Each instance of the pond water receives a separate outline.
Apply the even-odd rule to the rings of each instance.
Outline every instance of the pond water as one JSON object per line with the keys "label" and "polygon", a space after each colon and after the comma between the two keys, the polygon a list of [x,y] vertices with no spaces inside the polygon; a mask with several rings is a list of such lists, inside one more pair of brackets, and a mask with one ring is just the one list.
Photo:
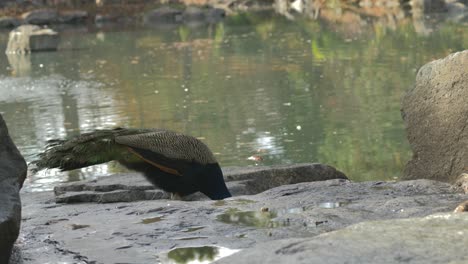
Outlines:
{"label": "pond water", "polygon": [[[210,146],[222,166],[246,166],[316,162],[331,164],[355,180],[384,180],[397,179],[410,154],[400,113],[400,97],[413,85],[417,69],[427,62],[467,47],[468,34],[465,26],[447,22],[438,22],[431,33],[418,34],[411,22],[403,22],[392,28],[380,23],[370,23],[359,30],[351,31],[343,27],[312,20],[289,21],[282,17],[265,14],[242,14],[215,25],[192,27],[187,25],[153,28],[142,27],[76,28],[62,29],[59,51],[33,54],[25,57],[7,56],[0,52],[0,108],[15,142],[28,161],[44,148],[48,139],[68,137],[98,128],[125,127],[162,127],[190,134],[200,138]],[[28,191],[48,190],[58,183],[108,175],[124,169],[111,163],[66,173],[50,170],[29,176],[25,186]],[[8,32],[0,33],[0,51],[6,48]]]}

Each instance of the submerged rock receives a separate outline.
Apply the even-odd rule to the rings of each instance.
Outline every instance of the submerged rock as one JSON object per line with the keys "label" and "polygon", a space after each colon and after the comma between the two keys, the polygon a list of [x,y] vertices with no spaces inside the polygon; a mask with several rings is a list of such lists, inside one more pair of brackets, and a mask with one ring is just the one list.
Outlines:
{"label": "submerged rock", "polygon": [[21,222],[21,204],[19,192],[26,176],[27,168],[25,160],[21,155],[9,136],[7,127],[1,115],[0,116],[0,202],[0,263],[7,263],[11,253],[12,247],[18,236]]}
{"label": "submerged rock", "polygon": [[[57,263],[61,262],[80,263],[152,263],[164,260],[170,253],[172,261],[184,253],[192,253],[204,246],[215,246],[234,250],[245,249],[245,254],[253,254],[251,250],[257,244],[274,240],[295,238],[299,241],[316,241],[318,253],[328,252],[333,259],[342,254],[354,260],[359,251],[344,251],[350,248],[364,250],[362,254],[367,257],[372,255],[378,258],[382,249],[382,258],[389,256],[417,259],[414,254],[426,251],[429,257],[440,251],[430,243],[411,243],[417,239],[434,242],[434,246],[444,239],[447,246],[454,248],[433,258],[442,261],[450,252],[454,255],[449,260],[458,260],[466,254],[464,250],[456,251],[462,241],[466,247],[466,234],[456,236],[457,232],[466,232],[466,216],[445,216],[436,222],[420,219],[385,222],[363,226],[350,233],[360,241],[366,240],[364,234],[373,239],[358,243],[346,236],[350,231],[343,230],[342,236],[330,234],[334,240],[328,240],[327,235],[315,236],[365,221],[422,217],[436,213],[451,212],[462,202],[468,200],[468,195],[455,192],[450,184],[436,181],[422,180],[399,182],[370,182],[354,183],[344,179],[336,179],[327,181],[307,182],[277,187],[259,194],[234,197],[220,201],[187,201],[159,200],[124,203],[103,203],[57,204],[53,202],[54,196],[52,192],[28,193],[23,194],[23,219],[22,233],[25,241],[21,245],[21,252],[24,258],[23,263]],[[292,250],[283,249],[279,257],[283,260],[286,253],[291,255],[291,260],[283,263],[301,263],[299,257],[308,255],[313,248],[303,249],[287,243]],[[274,244],[270,247],[259,246],[269,258],[278,247]],[[202,248],[205,256],[213,256],[217,251],[212,248]],[[386,245],[391,240],[394,246],[387,249],[377,247]],[[244,257],[239,257],[237,263],[243,263]],[[177,248],[190,248],[186,250],[171,251]],[[330,247],[327,242],[337,243]],[[401,238],[412,239],[405,242]]]}
{"label": "submerged rock", "polygon": [[404,171],[403,179],[415,179],[424,178],[445,181],[454,183],[460,174],[468,171],[468,106],[467,102],[468,94],[468,49],[448,56],[442,59],[431,62],[425,65],[418,71],[415,86],[404,96],[402,104],[402,116],[406,125],[407,137],[413,151],[413,158],[407,164]]}
{"label": "submerged rock", "polygon": [[56,50],[58,46],[59,42],[59,34],[51,29],[46,28],[42,28],[36,25],[23,25],[11,31],[9,35],[9,39],[6,51],[6,53],[11,54],[21,54],[33,52],[38,51],[49,51]]}

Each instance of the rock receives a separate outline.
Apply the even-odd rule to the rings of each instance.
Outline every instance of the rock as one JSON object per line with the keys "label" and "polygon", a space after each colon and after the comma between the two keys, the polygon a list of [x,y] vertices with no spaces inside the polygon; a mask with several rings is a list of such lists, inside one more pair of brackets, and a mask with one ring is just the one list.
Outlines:
{"label": "rock", "polygon": [[97,24],[106,23],[110,23],[117,22],[117,21],[122,19],[123,18],[116,15],[98,14],[95,17],[94,22]]}
{"label": "rock", "polygon": [[37,9],[39,10],[35,10],[22,14],[21,16],[25,23],[28,24],[41,25],[48,24],[52,24],[58,22],[59,18],[59,15],[57,11],[52,9]]}
{"label": "rock", "polygon": [[407,137],[413,152],[413,156],[404,169],[403,179],[413,179],[426,178],[454,183],[460,174],[468,171],[468,106],[466,98],[468,98],[468,49],[448,56],[442,59],[431,62],[425,65],[418,71],[415,86],[407,92],[403,99],[402,106],[402,116],[406,125]]}
{"label": "rock", "polygon": [[58,20],[62,23],[66,23],[70,24],[81,23],[85,22],[88,17],[88,13],[85,11],[78,10],[74,10],[72,11],[67,11],[61,12]]}
{"label": "rock", "polygon": [[46,28],[42,28],[38,26],[34,25],[23,25],[11,31],[9,35],[9,39],[6,51],[6,53],[12,53],[21,54],[38,51],[47,51],[56,50],[59,42],[59,37],[58,33],[50,29]]}
{"label": "rock", "polygon": [[167,23],[177,23],[181,22],[182,18],[182,11],[172,8],[168,7],[164,7],[158,8],[151,11],[146,14],[144,19],[146,24],[150,24]]}
{"label": "rock", "polygon": [[[452,1],[447,1],[446,6],[447,4],[447,9],[449,13],[456,14],[466,12],[468,8],[467,8],[465,4],[457,1],[451,0]],[[468,2],[467,3],[468,5]]]}
{"label": "rock", "polygon": [[21,23],[18,19],[11,17],[0,17],[0,28],[7,28],[16,27],[20,25]]}
{"label": "rock", "polygon": [[468,193],[468,173],[464,173],[460,174],[454,184],[456,188],[458,188],[465,193]]}
{"label": "rock", "polygon": [[243,192],[238,194],[256,194],[278,186],[303,182],[320,181],[332,179],[348,179],[346,175],[332,167],[327,165],[315,163],[307,163],[303,164],[286,165],[274,166],[264,166],[240,168],[224,168],[224,174],[227,182],[237,181],[242,187]]}
{"label": "rock", "polygon": [[456,214],[444,213],[418,218],[360,223],[337,231],[307,239],[287,239],[264,243],[227,257],[215,262],[220,264],[241,263],[292,263],[296,264],[305,263],[346,263],[350,264],[357,263],[419,263],[423,264],[438,263],[467,263],[466,246],[468,242],[468,237],[465,233],[468,228],[468,214]]}
{"label": "rock", "polygon": [[468,200],[464,202],[457,206],[454,211],[455,213],[468,212]]}
{"label": "rock", "polygon": [[[127,173],[106,177],[100,178],[96,180],[68,183],[55,187],[54,191],[56,195],[56,202],[61,203],[96,202],[127,202],[141,200],[168,199],[169,195],[151,185],[142,175],[135,173]],[[228,188],[233,196],[252,194],[256,194],[278,186],[303,182],[318,181],[333,179],[348,179],[345,175],[329,165],[313,164],[301,164],[280,166],[260,167],[234,168],[224,168],[224,173]],[[202,193],[197,193],[184,198],[184,200],[197,200],[208,199]]]}
{"label": "rock", "polygon": [[185,21],[193,21],[204,22],[205,20],[205,12],[203,9],[193,6],[189,6],[183,11],[182,15],[182,19]]}
{"label": "rock", "polygon": [[410,3],[412,7],[412,9],[420,9],[424,11],[424,13],[442,12],[446,11],[446,5],[445,0],[411,0]]}
{"label": "rock", "polygon": [[216,23],[220,21],[226,17],[226,12],[224,9],[218,8],[211,8],[207,10],[206,15],[207,22],[212,23]]}
{"label": "rock", "polygon": [[[398,182],[351,182],[342,178],[327,181],[307,182],[277,187],[255,195],[235,197],[220,201],[190,201],[158,200],[123,203],[102,203],[54,204],[54,193],[48,192],[24,193],[22,197],[23,203],[23,215],[22,232],[24,239],[20,249],[25,263],[157,263],[173,249],[184,249],[193,253],[193,247],[214,245],[230,249],[249,249],[260,243],[288,238],[311,239],[315,236],[362,222],[427,216],[431,214],[452,212],[461,202],[468,200],[468,195],[455,192],[450,184],[431,180],[421,180]],[[466,217],[464,222],[457,220],[468,214],[457,213],[461,216],[440,218],[440,226],[435,227],[431,221],[411,219],[404,225],[397,221],[380,223],[377,228],[388,228],[389,232],[379,231],[373,232],[373,224],[361,230],[373,238],[364,243],[350,242],[344,234],[342,238],[348,245],[368,249],[375,245],[374,256],[379,257],[381,252],[377,248],[387,236],[393,240],[394,245],[406,245],[392,254],[414,253],[401,237],[427,241],[436,236],[449,239],[443,249],[452,246],[457,249],[466,235],[452,236],[455,228],[459,228],[458,232],[466,232]],[[440,252],[430,243],[415,243],[413,247],[430,251],[428,257]],[[352,251],[338,251],[324,242],[320,248],[327,248],[332,258]],[[438,260],[454,251],[448,249],[447,254],[441,253],[433,259]],[[174,259],[183,253],[171,251],[170,257]],[[465,250],[460,250],[452,257],[465,256]],[[203,248],[210,258],[215,252],[207,248]],[[322,236],[313,241],[329,241]],[[380,243],[373,245],[374,238]],[[389,254],[390,249],[381,251]],[[422,253],[420,257],[427,260]]]}
{"label": "rock", "polygon": [[447,16],[448,20],[458,23],[463,23],[463,21],[467,21],[468,15],[468,6],[467,8],[468,1],[464,1],[467,3],[463,3],[452,0],[447,0],[447,3],[446,3],[448,11]]}
{"label": "rock", "polygon": [[8,263],[10,256],[13,244],[16,240],[18,236],[21,222],[21,204],[19,192],[25,179],[27,171],[26,162],[12,141],[8,133],[8,130],[2,117],[0,114],[0,202],[0,263]]}

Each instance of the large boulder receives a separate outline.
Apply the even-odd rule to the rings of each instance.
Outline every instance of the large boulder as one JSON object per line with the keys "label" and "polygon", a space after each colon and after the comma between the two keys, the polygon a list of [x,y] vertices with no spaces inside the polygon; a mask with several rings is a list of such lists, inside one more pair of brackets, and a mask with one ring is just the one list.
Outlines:
{"label": "large boulder", "polygon": [[468,49],[448,56],[442,59],[431,62],[425,65],[418,71],[415,86],[404,96],[402,104],[402,116],[406,126],[407,136],[413,152],[413,156],[404,169],[403,179],[413,179],[426,178],[454,183],[463,172],[468,172],[468,106],[467,102],[468,94]]}
{"label": "large boulder", "polygon": [[6,125],[1,115],[0,116],[0,202],[0,263],[7,263],[10,256],[12,247],[19,234],[21,219],[21,203],[19,193],[21,187],[25,179],[27,171],[27,166],[24,159],[10,138]]}
{"label": "large boulder", "polygon": [[58,33],[48,28],[42,28],[36,25],[23,25],[11,31],[9,35],[9,39],[6,51],[7,54],[23,54],[38,51],[49,51],[56,50],[58,46],[59,42],[59,37]]}

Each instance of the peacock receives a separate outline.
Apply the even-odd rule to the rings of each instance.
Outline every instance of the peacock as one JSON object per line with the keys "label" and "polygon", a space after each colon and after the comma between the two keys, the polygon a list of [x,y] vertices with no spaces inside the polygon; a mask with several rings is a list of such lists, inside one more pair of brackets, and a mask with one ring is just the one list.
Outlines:
{"label": "peacock", "polygon": [[47,168],[56,168],[66,171],[103,163],[115,160],[129,169],[142,172],[152,184],[170,193],[175,197],[182,197],[199,191],[213,200],[220,200],[231,196],[224,180],[222,171],[213,154],[206,144],[192,136],[164,129],[144,129],[116,128],[114,129],[105,129],[83,134],[67,140],[50,140],[45,151],[38,155],[38,159],[32,162],[36,167],[36,171]]}

